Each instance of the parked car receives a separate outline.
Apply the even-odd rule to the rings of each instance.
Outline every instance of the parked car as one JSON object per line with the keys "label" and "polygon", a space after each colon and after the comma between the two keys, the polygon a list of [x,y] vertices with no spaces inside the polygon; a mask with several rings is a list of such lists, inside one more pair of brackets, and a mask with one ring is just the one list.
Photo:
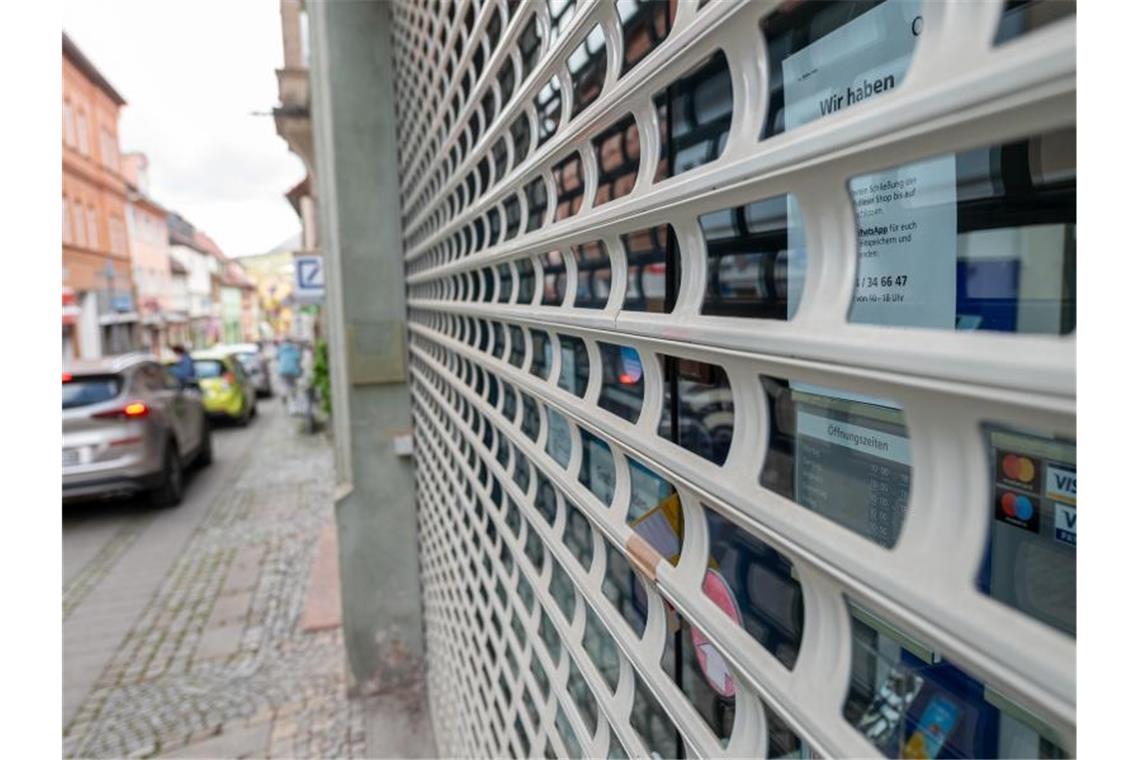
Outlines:
{"label": "parked car", "polygon": [[192,463],[207,465],[212,461],[212,438],[197,386],[179,384],[151,355],[137,354],[72,363],[63,375],[62,408],[63,423],[62,472],[64,501],[93,497],[148,492],[159,506],[174,506],[182,500],[185,467]]}
{"label": "parked car", "polygon": [[254,387],[258,398],[272,397],[271,376],[269,366],[259,347],[256,343],[239,343],[237,344],[226,344],[217,346],[215,350],[232,354],[238,359]]}
{"label": "parked car", "polygon": [[191,353],[199,387],[202,392],[202,403],[206,413],[212,417],[228,419],[245,426],[257,413],[257,400],[254,388],[243,367],[234,354],[218,349],[203,350]]}

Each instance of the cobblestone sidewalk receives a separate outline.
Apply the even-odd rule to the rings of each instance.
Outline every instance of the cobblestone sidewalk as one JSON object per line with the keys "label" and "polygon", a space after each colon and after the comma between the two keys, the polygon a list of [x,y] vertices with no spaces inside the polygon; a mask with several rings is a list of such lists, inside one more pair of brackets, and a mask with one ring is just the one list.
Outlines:
{"label": "cobblestone sidewalk", "polygon": [[[248,466],[219,495],[154,595],[64,730],[63,753],[69,757],[142,757],[159,755],[182,757],[359,757],[365,754],[364,706],[346,697],[346,668],[340,629],[306,633],[299,628],[309,571],[321,527],[331,517],[333,465],[325,438],[296,434],[290,419],[276,412],[264,416],[260,423],[272,426],[248,455]],[[137,536],[126,533],[106,549],[106,562]],[[84,591],[80,583],[65,600],[65,617]]]}

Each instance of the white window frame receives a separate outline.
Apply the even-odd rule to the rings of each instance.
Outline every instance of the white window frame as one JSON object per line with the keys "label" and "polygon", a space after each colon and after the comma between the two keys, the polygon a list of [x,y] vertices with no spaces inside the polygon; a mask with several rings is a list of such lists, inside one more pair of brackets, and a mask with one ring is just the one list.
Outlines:
{"label": "white window frame", "polygon": [[78,147],[80,152],[84,155],[90,155],[89,134],[89,125],[86,113],[81,107],[78,112]]}
{"label": "white window frame", "polygon": [[75,147],[76,143],[76,129],[74,108],[70,100],[65,98],[64,103],[64,138],[65,144],[71,147]]}
{"label": "white window frame", "polygon": [[85,224],[85,218],[84,207],[81,200],[76,199],[72,206],[75,218],[74,223],[75,239],[77,244],[82,247],[88,247],[88,243]]}
{"label": "white window frame", "polygon": [[62,196],[62,225],[61,234],[63,243],[68,244],[73,242],[72,237],[71,214],[70,205],[66,196]]}
{"label": "white window frame", "polygon": [[101,237],[99,232],[97,216],[93,205],[88,205],[86,209],[86,215],[87,235],[90,247],[96,249],[100,249],[102,245]]}

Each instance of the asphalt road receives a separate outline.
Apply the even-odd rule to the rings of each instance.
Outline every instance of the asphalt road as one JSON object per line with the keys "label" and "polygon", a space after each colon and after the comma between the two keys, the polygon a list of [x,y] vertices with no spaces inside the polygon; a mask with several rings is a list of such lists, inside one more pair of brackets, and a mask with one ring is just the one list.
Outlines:
{"label": "asphalt road", "polygon": [[285,414],[278,398],[259,401],[259,415],[246,428],[222,424],[214,426],[214,461],[211,466],[190,472],[183,502],[173,509],[155,509],[143,497],[64,505],[62,515],[63,567],[63,719],[66,726],[137,619],[142,613],[217,497],[240,476],[249,453],[278,416]]}

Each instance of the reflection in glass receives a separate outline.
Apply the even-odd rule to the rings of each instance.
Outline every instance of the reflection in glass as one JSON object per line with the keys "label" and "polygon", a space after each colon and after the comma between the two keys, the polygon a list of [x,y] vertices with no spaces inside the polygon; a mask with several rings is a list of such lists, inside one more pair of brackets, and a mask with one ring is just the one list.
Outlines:
{"label": "reflection in glass", "polygon": [[623,57],[621,73],[623,75],[639,62],[662,42],[667,36],[672,25],[677,5],[673,2],[662,2],[658,0],[617,0],[616,9],[621,23],[623,36]]}
{"label": "reflection in glass", "polygon": [[525,353],[524,334],[523,336],[522,328],[516,325],[509,325],[510,344],[511,348],[509,356],[509,363],[518,368],[522,369]]}
{"label": "reflection in glass", "polygon": [[616,690],[620,674],[620,655],[617,647],[612,638],[598,619],[595,613],[587,606],[585,629],[583,637],[583,646],[611,691]]}
{"label": "reflection in glass", "polygon": [[491,333],[492,337],[491,346],[491,356],[501,360],[506,354],[506,333],[503,327],[503,322],[491,322]]}
{"label": "reflection in glass", "polygon": [[550,525],[554,524],[557,513],[557,495],[554,486],[540,470],[535,472],[538,484],[535,497],[535,506],[538,511]]}
{"label": "reflection in glass", "polygon": [[615,486],[615,468],[613,456],[607,443],[588,431],[582,430],[583,457],[578,481],[588,488],[603,504],[608,506],[612,500]]}
{"label": "reflection in glass", "polygon": [[535,289],[535,276],[533,264],[529,259],[519,259],[516,263],[516,268],[519,285],[516,303],[523,304],[530,304],[533,300]]}
{"label": "reflection in glass", "polygon": [[750,634],[759,643],[789,669],[794,667],[803,634],[803,595],[791,562],[759,539],[713,510],[704,507],[709,535],[709,565],[703,587],[704,593]]}
{"label": "reflection in glass", "polygon": [[602,592],[621,614],[625,621],[639,637],[643,634],[647,619],[647,600],[646,591],[641,581],[620,551],[606,540],[606,571],[603,577]]}
{"label": "reflection in glass", "polygon": [[563,538],[564,543],[584,569],[588,570],[591,564],[593,556],[593,529],[588,519],[584,516],[576,505],[568,499],[564,498],[567,515]]}
{"label": "reflection in glass", "polygon": [[503,396],[502,413],[508,421],[513,422],[517,411],[517,400],[516,393],[513,387],[503,382]]}
{"label": "reflection in glass", "polygon": [[574,758],[582,757],[582,753],[581,748],[572,727],[563,710],[561,703],[559,703],[556,715],[556,727],[561,738],[566,748],[567,753],[569,757]]}
{"label": "reflection in glass", "polygon": [[569,662],[569,673],[567,685],[567,689],[572,697],[585,724],[588,734],[592,736],[597,728],[598,714],[597,701],[572,657]]}
{"label": "reflection in glass", "polygon": [[662,371],[666,379],[663,412],[658,428],[659,435],[718,465],[724,463],[731,445],[734,420],[734,407],[731,387],[724,369],[720,366],[671,356],[662,356]]}
{"label": "reflection in glass", "polygon": [[557,562],[552,562],[552,574],[550,584],[550,592],[562,614],[568,623],[573,620],[574,612],[577,603],[573,584],[562,565]]}
{"label": "reflection in glass", "polygon": [[553,356],[553,351],[548,334],[543,330],[531,327],[530,332],[532,339],[532,361],[530,369],[531,374],[543,379],[549,377]]}
{"label": "reflection in glass", "polygon": [[498,264],[499,287],[498,303],[506,303],[511,300],[511,292],[514,287],[514,278],[511,274],[511,264]]}
{"label": "reflection in glass", "polygon": [[718,158],[723,150],[731,123],[733,107],[733,94],[727,60],[723,52],[718,50],[703,63],[674,82],[668,88],[654,95],[654,104],[658,113],[661,136],[661,152],[655,182],[683,173]]}
{"label": "reflection in glass", "polygon": [[592,143],[599,174],[598,186],[595,198],[595,206],[599,206],[611,200],[625,196],[631,192],[636,181],[640,163],[640,135],[633,114],[629,114],[593,138]]}
{"label": "reflection in glass", "polygon": [[672,722],[640,677],[635,677],[633,706],[629,719],[631,725],[639,735],[648,751],[656,758],[682,758],[686,757],[684,744]]}
{"label": "reflection in glass", "polygon": [[602,365],[602,384],[598,405],[634,424],[638,418],[641,410],[644,393],[643,369],[638,351],[631,347],[599,342],[598,346]]}
{"label": "reflection in glass", "polygon": [[589,377],[589,362],[587,350],[583,340],[575,336],[568,336],[559,334],[559,340],[561,355],[561,365],[558,386],[580,397],[584,397]]}
{"label": "reflection in glass", "polygon": [[735,679],[723,656],[700,631],[694,629],[686,619],[670,608],[668,612],[672,634],[665,637],[665,644],[660,666],[678,686],[720,741],[723,748],[728,745],[735,718]]}
{"label": "reflection in glass", "polygon": [[566,273],[565,266],[561,252],[557,251],[550,251],[542,257],[543,275],[543,294],[541,303],[545,305],[560,306],[564,300],[566,289]]}
{"label": "reflection in glass", "polygon": [[556,200],[555,222],[568,218],[577,214],[583,204],[585,182],[581,158],[578,152],[574,151],[562,161],[553,167],[552,172],[555,186]]}
{"label": "reflection in glass", "polygon": [[517,235],[521,225],[521,206],[519,202],[517,193],[512,193],[503,202],[505,217],[505,228],[503,240],[506,241],[511,239]]}
{"label": "reflection in glass", "polygon": [[574,117],[595,100],[601,92],[604,83],[606,71],[606,50],[604,34],[600,25],[595,25],[582,42],[569,56],[567,63],[571,79],[572,105],[570,116]]}
{"label": "reflection in glass", "polygon": [[761,200],[744,206],[724,209],[701,216],[699,221],[707,249],[706,291],[701,310],[701,314],[786,320],[790,317],[788,299],[788,195]]}
{"label": "reflection in glass", "polygon": [[541,40],[538,23],[538,13],[532,13],[519,36],[518,47],[522,65],[520,76],[520,82],[525,82],[537,63],[541,53]]}
{"label": "reflection in glass", "polygon": [[1002,13],[995,40],[998,45],[1029,33],[1067,17],[1076,15],[1076,0],[1006,0]]}
{"label": "reflection in glass", "polygon": [[622,309],[631,311],[670,312],[675,304],[678,273],[678,247],[676,237],[671,224],[654,227],[621,235],[627,259],[627,287]]}
{"label": "reflection in glass", "polygon": [[513,167],[519,166],[527,156],[529,152],[531,139],[531,129],[530,122],[525,113],[514,121],[510,128],[510,133],[514,146],[514,158]]}
{"label": "reflection in glass", "polygon": [[541,146],[553,136],[559,125],[562,107],[561,90],[557,77],[552,77],[533,99],[538,119],[537,141],[536,148]]}
{"label": "reflection in glass", "polygon": [[524,191],[527,207],[527,221],[526,232],[533,231],[541,226],[546,215],[548,202],[546,184],[541,177],[536,177],[526,185]]}
{"label": "reflection in glass", "polygon": [[521,429],[532,441],[537,441],[540,427],[540,415],[537,402],[527,394],[520,392],[522,400],[522,407],[523,411]]}
{"label": "reflection in glass", "polygon": [[1066,757],[1059,735],[1050,725],[987,684],[977,680],[919,640],[908,635],[880,617],[849,601],[852,629],[853,653],[849,689],[843,711],[844,717],[887,757],[910,758],[928,757],[1045,758]]}
{"label": "reflection in glass", "polygon": [[572,451],[572,429],[564,416],[547,405],[546,409],[548,425],[548,435],[546,443],[546,452],[563,467],[568,466]]}
{"label": "reflection in glass", "polygon": [[609,256],[601,240],[575,246],[572,250],[575,258],[577,273],[577,288],[573,306],[581,308],[603,309],[606,305],[611,287],[611,268]]}

